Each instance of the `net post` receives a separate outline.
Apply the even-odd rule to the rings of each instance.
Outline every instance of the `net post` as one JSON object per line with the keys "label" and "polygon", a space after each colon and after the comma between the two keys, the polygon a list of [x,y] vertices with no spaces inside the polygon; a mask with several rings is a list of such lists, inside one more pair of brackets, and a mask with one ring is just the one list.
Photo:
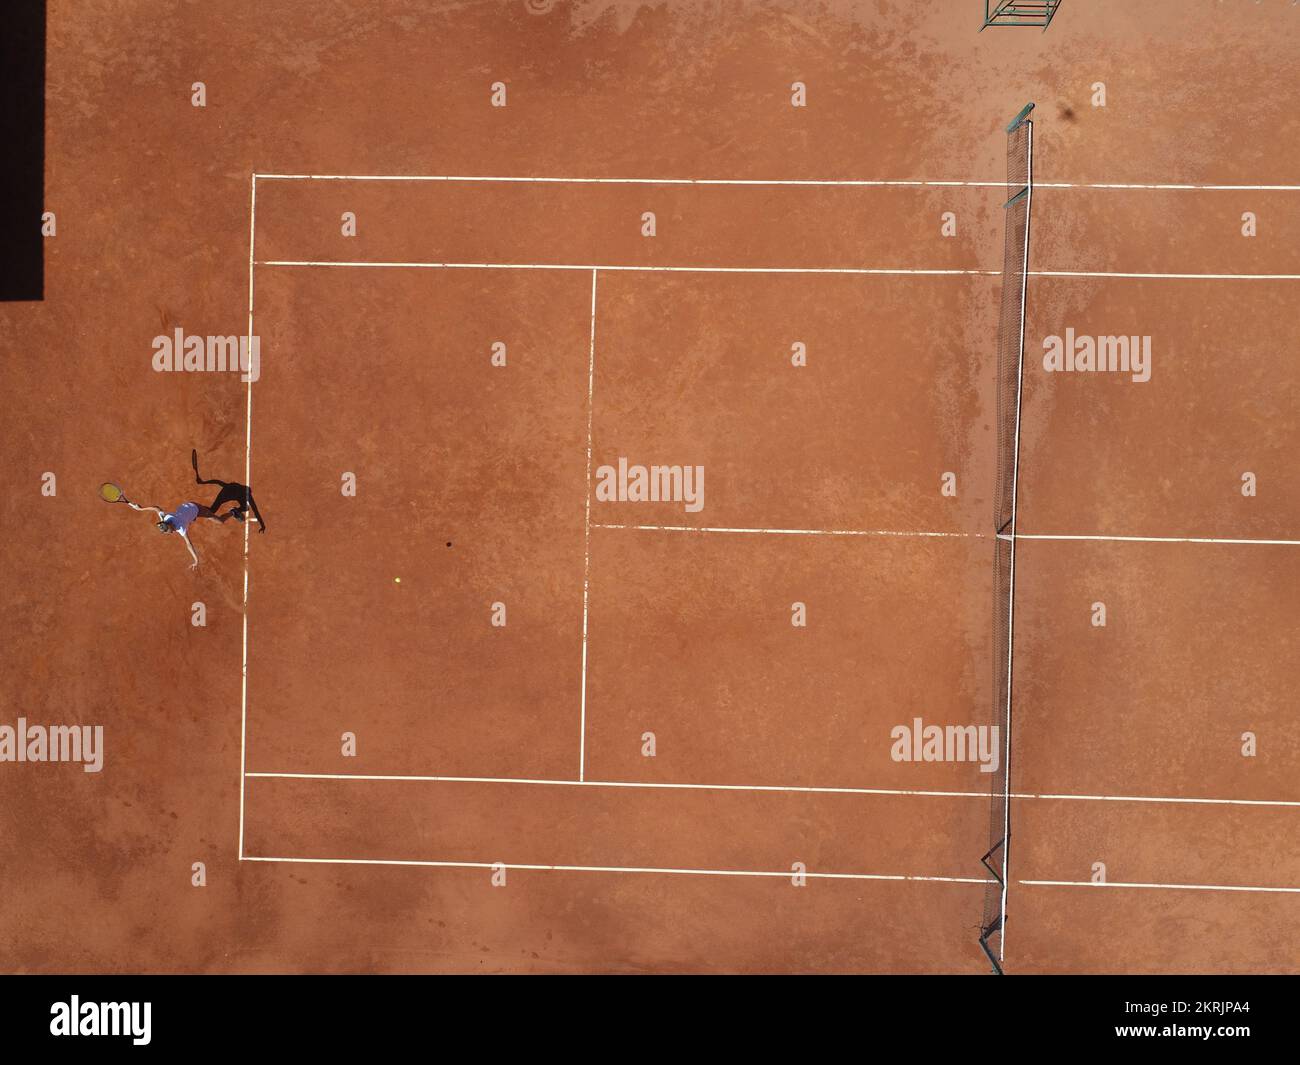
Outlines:
{"label": "net post", "polygon": [[1001,921],[1000,919],[992,926],[982,930],[979,939],[979,944],[991,966],[992,973],[996,975],[1004,975],[1004,971],[998,957],[989,946],[989,940],[991,936],[1001,932]]}
{"label": "net post", "polygon": [[1029,116],[1036,106],[1034,102],[1031,101],[1023,108],[1006,128],[1006,132],[1010,134],[1014,132],[1023,124],[1028,120]]}

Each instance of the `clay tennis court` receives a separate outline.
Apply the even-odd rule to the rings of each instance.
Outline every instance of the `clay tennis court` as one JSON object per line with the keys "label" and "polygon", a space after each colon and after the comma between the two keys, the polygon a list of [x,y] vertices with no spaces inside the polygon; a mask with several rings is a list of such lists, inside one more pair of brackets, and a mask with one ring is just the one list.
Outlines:
{"label": "clay tennis court", "polygon": [[[1300,154],[1290,100],[1269,89],[1300,60],[1296,10],[1279,0],[1215,21],[1218,4],[1065,2],[1048,31],[979,27],[983,4],[461,3],[281,3],[49,7],[46,198],[60,225],[45,247],[45,300],[4,305],[0,331],[12,367],[5,472],[5,719],[104,725],[104,766],[1,764],[6,952],[16,972],[989,972],[980,939],[991,878],[1006,916],[988,944],[1007,973],[1294,971],[1300,896],[1294,683],[1299,667],[1300,473],[1292,318],[1300,289]],[[1035,101],[1015,528],[994,525],[1008,122]],[[975,760],[897,761],[891,731],[914,723],[988,727],[998,706],[995,552],[1015,544],[1012,731],[999,739],[1011,840],[988,867],[992,779]],[[252,484],[268,527],[196,525],[200,569],[138,517],[95,497],[108,478],[163,507],[191,497],[190,447],[214,474]],[[261,375],[153,372],[150,338],[173,331],[260,337]],[[1151,337],[1151,375],[1044,372],[1044,339],[1065,333]],[[601,498],[600,469],[621,462],[704,468],[701,504]]]}

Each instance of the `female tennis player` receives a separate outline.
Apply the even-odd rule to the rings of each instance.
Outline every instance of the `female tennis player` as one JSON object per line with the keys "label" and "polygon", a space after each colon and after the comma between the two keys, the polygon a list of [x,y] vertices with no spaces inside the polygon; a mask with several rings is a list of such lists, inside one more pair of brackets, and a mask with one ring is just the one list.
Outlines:
{"label": "female tennis player", "polygon": [[[171,514],[156,506],[140,505],[122,498],[131,508],[140,511],[148,510],[160,515],[156,527],[163,533],[179,533],[192,558],[191,570],[198,566],[199,560],[188,534],[189,527],[198,517],[223,522],[232,519],[242,522],[248,519],[248,508],[252,510],[253,519],[259,524],[259,533],[267,531],[262,517],[249,488],[241,484],[213,479],[201,479],[197,464],[197,451],[191,450],[196,485],[220,485],[220,490],[209,507],[190,501],[182,502]],[[223,514],[218,513],[219,508],[228,501],[236,504]]]}

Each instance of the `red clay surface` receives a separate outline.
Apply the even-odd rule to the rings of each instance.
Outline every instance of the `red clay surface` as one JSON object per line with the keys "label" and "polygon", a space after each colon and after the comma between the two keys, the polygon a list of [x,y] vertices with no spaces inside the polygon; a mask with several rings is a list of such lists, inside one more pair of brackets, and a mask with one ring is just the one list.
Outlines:
{"label": "red clay surface", "polygon": [[[257,181],[254,325],[265,355],[252,395],[251,480],[269,529],[245,545],[238,525],[195,526],[200,570],[138,515],[95,498],[103,479],[164,507],[194,496],[185,453],[197,446],[209,477],[244,474],[247,389],[234,375],[152,373],[156,333],[241,334],[247,327],[252,173],[1000,181],[1007,120],[1036,99],[1033,270],[1299,275],[1300,191],[1051,188],[1050,183],[1286,184],[1300,169],[1295,108],[1268,87],[1295,80],[1299,15],[1283,0],[1242,6],[1230,24],[1213,3],[1066,3],[1050,31],[976,31],[981,4],[713,4],[294,2],[181,7],[142,1],[111,6],[51,4],[47,195],[60,227],[47,249],[47,301],[0,308],[13,416],[4,420],[3,723],[103,724],[105,768],[0,763],[4,956],[8,971],[986,972],[978,945],[989,781],[972,763],[898,763],[889,757],[896,724],[987,722],[991,693],[995,346],[1003,189]],[[1293,683],[1300,661],[1294,545],[1024,539],[1019,545],[1008,972],[1294,971],[1300,873]],[[1300,540],[1300,477],[1294,460],[1300,392],[1289,328],[1300,280],[1033,276],[1029,279],[1019,531],[1029,534]],[[590,460],[704,464],[706,507],[587,500]],[[1042,338],[1065,330],[1153,336],[1153,380],[1043,373]],[[944,275],[626,271],[614,266],[979,271]],[[487,269],[270,265],[345,261],[489,264]],[[789,107],[793,80],[809,84],[809,107]],[[509,84],[509,107],[487,106],[495,80]],[[208,83],[208,108],[188,104],[193,81]],[[1239,235],[1245,210],[1260,216],[1259,237]],[[938,235],[943,211],[958,215],[958,237]],[[341,212],[357,212],[357,237],[339,235]],[[508,367],[489,365],[492,342],[508,344]],[[658,236],[640,236],[641,212],[656,212]]]}

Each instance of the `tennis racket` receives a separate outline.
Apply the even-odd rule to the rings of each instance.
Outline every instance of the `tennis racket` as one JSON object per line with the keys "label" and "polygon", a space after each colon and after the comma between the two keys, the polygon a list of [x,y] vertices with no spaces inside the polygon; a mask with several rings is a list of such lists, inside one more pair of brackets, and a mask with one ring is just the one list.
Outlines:
{"label": "tennis racket", "polygon": [[121,502],[126,503],[130,502],[125,495],[122,489],[117,485],[111,482],[105,482],[100,487],[99,491],[102,499],[108,502],[113,503]]}

